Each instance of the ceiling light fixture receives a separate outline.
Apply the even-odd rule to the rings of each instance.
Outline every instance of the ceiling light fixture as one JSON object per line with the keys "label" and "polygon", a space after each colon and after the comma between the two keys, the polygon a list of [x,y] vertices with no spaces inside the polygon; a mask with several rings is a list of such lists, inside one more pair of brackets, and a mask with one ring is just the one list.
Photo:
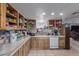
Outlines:
{"label": "ceiling light fixture", "polygon": [[46,15],[45,11],[44,13],[43,11],[42,15]]}
{"label": "ceiling light fixture", "polygon": [[59,15],[63,16],[63,13],[59,13]]}
{"label": "ceiling light fixture", "polygon": [[55,15],[54,11],[53,13],[52,11],[51,15]]}

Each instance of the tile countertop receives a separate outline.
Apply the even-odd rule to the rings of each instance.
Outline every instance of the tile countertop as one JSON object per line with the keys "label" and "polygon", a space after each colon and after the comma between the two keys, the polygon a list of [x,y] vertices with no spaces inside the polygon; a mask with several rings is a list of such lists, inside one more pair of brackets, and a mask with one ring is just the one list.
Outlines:
{"label": "tile countertop", "polygon": [[[34,35],[36,36],[31,36],[34,37],[52,37],[56,35]],[[56,37],[66,37],[63,35],[59,35]]]}
{"label": "tile countertop", "polygon": [[30,36],[26,36],[26,37],[21,39],[20,41],[16,41],[16,42],[3,45],[0,46],[0,56],[12,56],[23,44],[24,43],[31,38]]}

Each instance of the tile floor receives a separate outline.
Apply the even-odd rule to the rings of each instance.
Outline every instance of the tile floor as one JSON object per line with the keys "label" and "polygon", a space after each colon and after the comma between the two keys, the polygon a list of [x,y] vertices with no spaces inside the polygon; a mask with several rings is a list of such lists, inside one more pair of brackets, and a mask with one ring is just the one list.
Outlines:
{"label": "tile floor", "polygon": [[79,56],[79,52],[78,52],[74,50],[31,50],[29,54],[29,56]]}
{"label": "tile floor", "polygon": [[[73,48],[73,45],[70,46],[72,46],[70,50],[63,50],[65,49],[58,50],[32,50],[30,51],[28,56],[79,56],[79,51]],[[78,44],[79,44],[79,43],[78,42]],[[78,47],[79,47],[79,46],[78,45]],[[76,48],[77,48],[77,47],[76,46]]]}

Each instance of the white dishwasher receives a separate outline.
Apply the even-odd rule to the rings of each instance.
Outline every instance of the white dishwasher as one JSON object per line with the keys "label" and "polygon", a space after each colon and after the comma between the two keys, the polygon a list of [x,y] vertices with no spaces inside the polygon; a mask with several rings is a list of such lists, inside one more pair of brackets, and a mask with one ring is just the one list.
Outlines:
{"label": "white dishwasher", "polygon": [[58,39],[59,39],[58,36],[50,36],[50,48],[59,48],[59,44],[57,43],[59,42]]}

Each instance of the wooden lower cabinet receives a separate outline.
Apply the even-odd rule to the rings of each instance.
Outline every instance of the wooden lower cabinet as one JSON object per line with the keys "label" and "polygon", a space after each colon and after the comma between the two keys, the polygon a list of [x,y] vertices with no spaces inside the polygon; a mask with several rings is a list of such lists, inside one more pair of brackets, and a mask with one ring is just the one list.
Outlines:
{"label": "wooden lower cabinet", "polygon": [[59,48],[65,48],[65,37],[59,37]]}
{"label": "wooden lower cabinet", "polygon": [[42,37],[40,38],[41,37],[37,38],[38,40],[38,48],[41,49],[48,49],[49,47],[49,39],[46,37]]}
{"label": "wooden lower cabinet", "polygon": [[19,51],[18,51],[12,56],[18,56],[19,55]]}
{"label": "wooden lower cabinet", "polygon": [[22,49],[21,53],[22,51],[21,56],[23,56],[27,55],[25,51],[26,51],[25,47],[27,46],[25,45],[24,45],[20,48]]}
{"label": "wooden lower cabinet", "polygon": [[49,49],[50,47],[50,45],[49,38],[48,38],[44,40],[44,49]]}
{"label": "wooden lower cabinet", "polygon": [[32,37],[31,42],[31,48],[34,49],[49,49],[49,41],[48,37]]}
{"label": "wooden lower cabinet", "polygon": [[36,38],[37,37],[32,37],[31,40],[31,49],[37,49],[38,47],[38,42]]}
{"label": "wooden lower cabinet", "polygon": [[44,39],[39,39],[41,38],[38,39],[37,37],[38,43],[38,49],[44,49]]}
{"label": "wooden lower cabinet", "polygon": [[25,52],[27,56],[30,50],[30,41],[27,41],[25,45]]}
{"label": "wooden lower cabinet", "polygon": [[24,44],[14,55],[15,56],[27,56],[30,50],[30,40],[29,40],[25,43]]}

